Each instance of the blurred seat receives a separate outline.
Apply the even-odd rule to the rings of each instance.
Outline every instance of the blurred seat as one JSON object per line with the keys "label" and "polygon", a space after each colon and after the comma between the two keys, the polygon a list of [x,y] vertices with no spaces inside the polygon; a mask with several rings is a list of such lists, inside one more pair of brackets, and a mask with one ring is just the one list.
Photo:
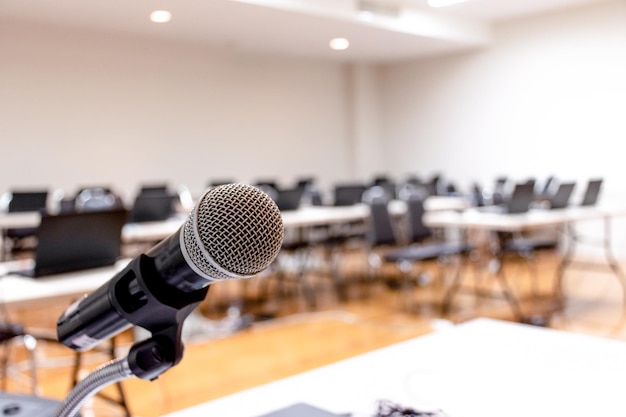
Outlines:
{"label": "blurred seat", "polygon": [[74,203],[75,211],[90,211],[107,210],[125,208],[122,199],[115,193],[108,188],[100,187],[94,187],[92,188],[86,188],[82,190],[77,194]]}
{"label": "blurred seat", "polygon": [[[47,190],[34,190],[30,191],[22,190],[16,190],[5,193],[2,197],[4,211],[9,213],[30,212],[38,212],[46,209],[48,204],[48,198],[49,194]],[[2,231],[3,235],[4,248],[3,259],[22,251],[30,251],[35,247],[37,227],[22,227],[18,228],[10,228]]]}
{"label": "blurred seat", "polygon": [[[517,232],[495,232],[495,240],[491,247],[492,254],[491,269],[495,274],[503,289],[504,293],[515,313],[518,317],[522,317],[518,302],[513,294],[504,266],[507,261],[512,258],[518,258],[523,260],[527,268],[531,285],[530,290],[533,300],[538,296],[538,282],[539,276],[537,268],[536,257],[540,251],[549,251],[554,252],[559,246],[559,231],[554,227],[549,226],[543,229],[535,230],[531,233]],[[505,204],[505,214],[523,215],[529,211],[531,203],[535,200],[534,181],[528,181],[516,184],[512,194]],[[564,184],[563,189],[570,188],[569,184]]]}
{"label": "blurred seat", "polygon": [[[382,197],[373,198],[369,204],[370,210],[370,226],[367,237],[370,248],[368,263],[373,270],[380,269],[384,264],[393,263],[401,273],[401,288],[405,298],[405,306],[410,308],[410,293],[416,284],[425,284],[421,280],[423,270],[416,274],[415,268],[425,261],[436,261],[440,275],[444,274],[440,266],[449,264],[451,259],[468,253],[472,249],[463,242],[450,242],[431,240],[432,232],[423,222],[424,209],[423,198],[419,193],[408,197],[407,204],[407,215],[406,219],[408,230],[406,234],[407,242],[402,243],[399,239],[397,229],[388,209],[388,202]],[[459,279],[461,272],[461,265],[459,265],[454,280],[455,284]]]}
{"label": "blurred seat", "polygon": [[211,188],[223,185],[232,184],[236,183],[237,181],[233,179],[227,178],[216,178],[218,179],[213,179],[209,181],[208,181],[207,185],[208,187],[206,188]]}
{"label": "blurred seat", "polygon": [[150,184],[142,184],[139,190],[138,195],[161,195],[170,193],[169,192],[167,183],[154,183]]}

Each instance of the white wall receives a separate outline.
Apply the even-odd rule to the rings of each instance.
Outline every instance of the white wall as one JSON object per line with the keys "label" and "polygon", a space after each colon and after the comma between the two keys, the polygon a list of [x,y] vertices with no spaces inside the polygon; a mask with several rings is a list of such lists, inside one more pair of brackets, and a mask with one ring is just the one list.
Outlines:
{"label": "white wall", "polygon": [[[389,168],[397,176],[415,172],[427,177],[436,171],[466,187],[474,180],[490,186],[497,175],[506,175],[515,180],[535,176],[539,182],[554,174],[562,180],[574,179],[578,184],[574,200],[578,202],[589,177],[603,177],[605,181],[601,195],[601,204],[626,204],[626,1],[614,1],[594,6],[504,23],[495,28],[493,46],[482,51],[385,67],[381,75],[383,140],[388,149]],[[620,218],[613,221],[614,248],[618,256],[626,260],[626,219]],[[581,224],[578,229],[588,235],[602,236],[602,225],[599,221]],[[592,245],[581,251],[590,255],[600,253]]]}
{"label": "white wall", "polygon": [[167,180],[172,185],[185,184],[195,193],[202,192],[209,179],[231,178],[241,181],[252,181],[258,178],[278,178],[288,184],[300,176],[314,175],[324,183],[353,176],[348,136],[351,129],[349,118],[348,74],[340,64],[246,55],[207,46],[173,43],[4,21],[0,28],[0,145],[2,157],[0,165],[0,192],[13,187],[47,186],[73,192],[81,185],[110,184],[125,196],[131,196],[140,182]]}
{"label": "white wall", "polygon": [[388,170],[385,146],[381,140],[381,98],[379,70],[378,66],[365,64],[350,65],[348,78],[351,82],[350,95],[350,102],[352,129],[350,139],[355,176],[364,181],[369,180],[374,176],[386,174]]}
{"label": "white wall", "polygon": [[520,179],[533,176],[541,181],[553,173],[560,178],[584,181],[593,176],[603,176],[606,181],[602,196],[606,199],[626,201],[626,116],[626,2],[616,1],[595,6],[504,23],[495,28],[493,46],[482,51],[385,67],[382,75],[384,140],[389,149],[389,166],[397,176],[413,171],[426,176],[436,171],[465,185],[475,179],[489,186],[495,177],[500,174]]}

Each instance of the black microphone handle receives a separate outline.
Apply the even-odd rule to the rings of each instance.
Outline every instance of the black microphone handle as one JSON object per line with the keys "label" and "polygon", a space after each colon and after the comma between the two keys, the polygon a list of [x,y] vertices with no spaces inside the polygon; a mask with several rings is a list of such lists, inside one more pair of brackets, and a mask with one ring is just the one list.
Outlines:
{"label": "black microphone handle", "polygon": [[200,303],[205,298],[210,281],[197,274],[189,265],[181,249],[179,230],[144,254],[135,258],[121,271],[94,292],[70,306],[59,319],[57,326],[58,341],[77,351],[89,350],[99,343],[120,333],[133,325],[137,325],[151,331],[155,332],[172,325],[182,323],[181,311],[188,313],[187,306]]}

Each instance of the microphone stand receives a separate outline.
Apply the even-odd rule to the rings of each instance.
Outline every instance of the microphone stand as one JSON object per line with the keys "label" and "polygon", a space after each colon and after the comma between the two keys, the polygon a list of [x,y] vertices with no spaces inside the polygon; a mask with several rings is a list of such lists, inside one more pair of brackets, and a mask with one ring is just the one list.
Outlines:
{"label": "microphone stand", "polygon": [[[182,357],[182,343],[180,338],[172,339],[161,333],[148,339],[133,345],[129,353],[126,357],[116,359],[102,365],[96,369],[75,386],[56,411],[55,417],[74,417],[85,403],[96,394],[107,386],[135,376],[142,379],[153,380],[176,364]],[[177,361],[177,351],[180,355]]]}
{"label": "microphone stand", "polygon": [[[205,297],[209,286],[189,294],[183,305],[174,306],[170,305],[167,309],[162,303],[157,320],[141,318],[133,322],[151,332],[151,337],[133,345],[126,357],[113,360],[99,367],[76,385],[56,410],[54,417],[72,417],[76,416],[80,408],[94,395],[107,386],[132,377],[136,377],[147,380],[154,380],[163,373],[178,363],[183,357],[184,347],[182,341],[182,332],[183,322]],[[152,298],[154,294],[148,294],[150,298],[156,302],[156,297]]]}

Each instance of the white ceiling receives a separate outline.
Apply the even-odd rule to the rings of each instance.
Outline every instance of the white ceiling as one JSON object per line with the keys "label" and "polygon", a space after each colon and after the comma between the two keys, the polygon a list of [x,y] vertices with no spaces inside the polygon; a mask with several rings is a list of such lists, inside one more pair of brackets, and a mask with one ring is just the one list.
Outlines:
{"label": "white ceiling", "polygon": [[[154,38],[171,39],[211,44],[243,51],[346,61],[365,61],[376,62],[401,60],[484,46],[491,42],[491,26],[493,22],[565,9],[606,0],[473,0],[457,5],[435,9],[429,7],[426,0],[142,0],[0,0],[0,25],[7,22],[31,22],[75,27],[110,32],[130,33]],[[398,16],[378,15],[364,21],[355,4],[359,1],[367,1],[387,11],[399,7],[401,11]],[[166,9],[172,12],[172,21],[166,24],[156,24],[149,21],[148,16],[154,9]],[[331,51],[327,42],[334,37],[347,37],[352,44],[346,51]]]}

